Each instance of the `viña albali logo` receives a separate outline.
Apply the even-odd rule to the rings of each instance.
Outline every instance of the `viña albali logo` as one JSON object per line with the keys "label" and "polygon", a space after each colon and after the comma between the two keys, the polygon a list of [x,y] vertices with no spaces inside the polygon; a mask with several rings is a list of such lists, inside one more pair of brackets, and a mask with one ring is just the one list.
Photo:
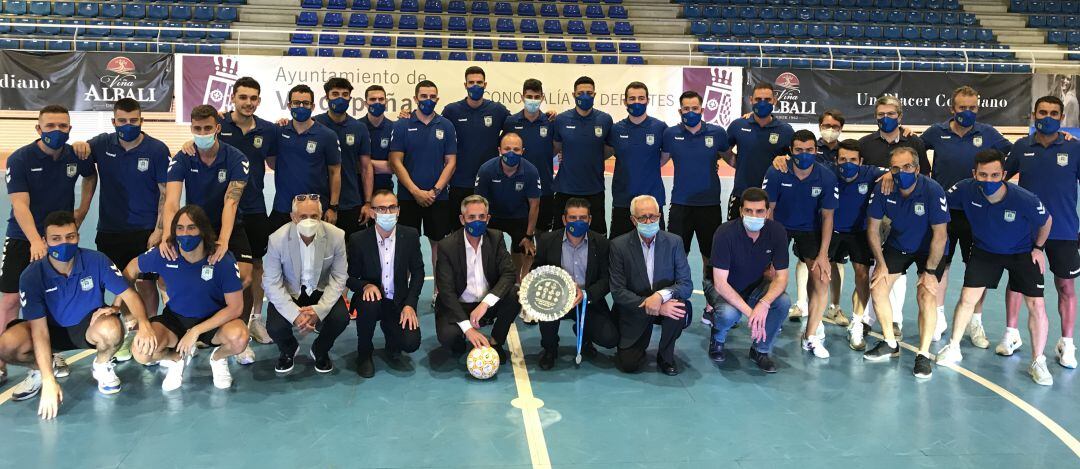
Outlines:
{"label": "vi\u00f1a albali logo", "polygon": [[784,72],[779,75],[775,81],[777,103],[775,107],[774,113],[782,118],[786,116],[791,116],[791,117],[808,115],[813,116],[817,115],[817,101],[805,101],[801,99],[800,82],[798,76],[790,72]]}
{"label": "vi\u00f1a albali logo", "polygon": [[83,100],[96,108],[98,104],[106,104],[111,107],[112,103],[121,98],[130,98],[143,103],[152,103],[157,101],[157,89],[152,86],[143,87],[139,85],[138,77],[135,63],[129,58],[122,56],[117,56],[108,61],[105,68],[107,73],[100,75],[96,84],[91,82],[88,89],[83,95]]}

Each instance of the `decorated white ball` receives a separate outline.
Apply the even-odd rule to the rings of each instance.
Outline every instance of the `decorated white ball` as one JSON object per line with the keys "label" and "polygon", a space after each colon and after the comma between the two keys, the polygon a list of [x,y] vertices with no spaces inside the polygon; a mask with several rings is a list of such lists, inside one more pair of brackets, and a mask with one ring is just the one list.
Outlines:
{"label": "decorated white ball", "polygon": [[494,348],[488,347],[478,347],[472,349],[467,357],[467,367],[470,374],[477,379],[489,379],[497,373],[500,363],[498,354]]}

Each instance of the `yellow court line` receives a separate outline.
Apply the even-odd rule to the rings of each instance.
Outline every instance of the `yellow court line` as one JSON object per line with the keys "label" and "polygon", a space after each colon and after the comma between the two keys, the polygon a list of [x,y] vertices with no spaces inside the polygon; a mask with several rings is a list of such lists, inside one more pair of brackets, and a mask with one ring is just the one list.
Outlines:
{"label": "yellow court line", "polygon": [[521,409],[530,453],[531,462],[534,469],[550,469],[551,465],[543,429],[538,410],[544,405],[543,401],[534,397],[529,377],[525,363],[523,352],[515,323],[513,324],[508,334],[507,341],[511,352],[514,377],[519,397],[510,402],[513,406]]}
{"label": "yellow court line", "polygon": [[[69,357],[66,357],[66,360],[69,365],[89,356],[96,354],[96,350],[84,350]],[[19,384],[17,383],[11,386],[0,394],[0,405],[1,405],[7,402],[12,398],[14,392],[14,388]]]}

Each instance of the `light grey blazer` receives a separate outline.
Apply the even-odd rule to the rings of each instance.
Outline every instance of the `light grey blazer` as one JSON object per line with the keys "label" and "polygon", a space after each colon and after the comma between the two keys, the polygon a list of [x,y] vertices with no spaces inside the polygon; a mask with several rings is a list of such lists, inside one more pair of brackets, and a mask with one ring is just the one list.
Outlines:
{"label": "light grey blazer", "polygon": [[[269,238],[267,252],[263,259],[264,274],[262,283],[266,296],[284,318],[293,322],[299,314],[299,308],[295,302],[296,298],[300,296],[302,271],[299,234],[294,223],[289,223],[276,230]],[[325,221],[321,221],[313,242],[315,246],[313,260],[319,263],[317,289],[323,292],[320,301],[312,307],[321,320],[325,318],[336,302],[340,300],[345,289],[348,276],[346,244],[344,238],[344,231]]]}

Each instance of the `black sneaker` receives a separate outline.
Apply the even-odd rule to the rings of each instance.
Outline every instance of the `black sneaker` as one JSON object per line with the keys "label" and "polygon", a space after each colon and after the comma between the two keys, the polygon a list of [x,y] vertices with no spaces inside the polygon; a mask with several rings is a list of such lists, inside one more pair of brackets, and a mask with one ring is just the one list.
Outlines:
{"label": "black sneaker", "polygon": [[510,364],[510,355],[503,345],[499,345],[491,345],[495,350],[499,356],[500,364]]}
{"label": "black sneaker", "polygon": [[933,362],[929,357],[920,353],[916,355],[913,373],[916,378],[923,379],[929,379],[932,375],[932,366]]}
{"label": "black sneaker", "polygon": [[280,374],[289,373],[294,367],[294,360],[297,353],[297,349],[291,352],[281,352],[279,358],[275,367],[275,371]]}
{"label": "black sneaker", "polygon": [[863,358],[868,361],[875,362],[886,361],[892,358],[898,357],[900,353],[899,343],[896,347],[890,347],[886,341],[882,340],[877,343],[874,348],[864,353]]}
{"label": "black sneaker", "polygon": [[749,353],[749,357],[760,369],[766,373],[776,373],[776,368],[775,364],[771,359],[768,354],[759,352],[753,349],[751,349]]}
{"label": "black sneaker", "polygon": [[357,371],[358,375],[364,378],[369,378],[373,377],[374,373],[374,366],[372,358],[370,354],[366,356],[359,356],[357,364]]}
{"label": "black sneaker", "polygon": [[718,363],[723,363],[726,359],[726,354],[724,349],[725,345],[723,342],[711,341],[708,353],[709,357],[713,362]]}
{"label": "black sneaker", "polygon": [[541,353],[539,357],[539,365],[540,369],[545,370],[549,370],[553,368],[557,357],[557,353],[555,349],[544,348]]}
{"label": "black sneaker", "polygon": [[316,356],[312,349],[309,353],[310,357],[315,360],[315,370],[320,373],[329,373],[334,369],[332,360],[329,357],[328,353],[321,356]]}
{"label": "black sneaker", "polygon": [[590,342],[585,342],[582,346],[582,357],[591,359],[597,357],[599,353],[595,346]]}

